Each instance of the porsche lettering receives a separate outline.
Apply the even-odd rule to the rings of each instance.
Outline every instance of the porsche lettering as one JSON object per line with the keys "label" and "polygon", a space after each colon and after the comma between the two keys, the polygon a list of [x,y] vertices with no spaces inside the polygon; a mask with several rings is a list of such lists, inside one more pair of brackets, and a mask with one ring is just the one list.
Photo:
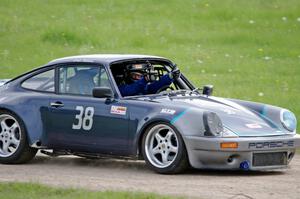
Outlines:
{"label": "porsche lettering", "polygon": [[280,141],[264,142],[257,142],[249,143],[248,147],[249,149],[254,148],[258,149],[269,148],[274,148],[289,147],[293,147],[294,145],[294,141],[290,140],[292,141]]}

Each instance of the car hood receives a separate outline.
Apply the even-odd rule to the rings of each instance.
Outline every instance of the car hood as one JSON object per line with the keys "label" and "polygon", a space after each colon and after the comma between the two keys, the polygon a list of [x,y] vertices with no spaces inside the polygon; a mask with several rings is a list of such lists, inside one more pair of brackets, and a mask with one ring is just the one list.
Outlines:
{"label": "car hood", "polygon": [[199,97],[179,97],[165,98],[157,99],[158,102],[169,104],[171,103],[187,107],[187,109],[191,108],[195,108],[216,113],[221,119],[224,126],[231,130],[239,136],[243,137],[246,136],[269,136],[282,135],[286,134],[286,131],[265,116],[261,114],[247,108],[227,99],[215,97],[197,96]]}

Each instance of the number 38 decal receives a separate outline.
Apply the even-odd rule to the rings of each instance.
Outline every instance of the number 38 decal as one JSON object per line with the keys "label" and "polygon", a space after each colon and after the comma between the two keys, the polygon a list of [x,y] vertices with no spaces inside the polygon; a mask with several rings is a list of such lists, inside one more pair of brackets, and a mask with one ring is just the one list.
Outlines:
{"label": "number 38 decal", "polygon": [[75,115],[75,119],[78,120],[72,125],[72,129],[79,130],[82,128],[82,129],[87,131],[91,130],[93,124],[94,108],[95,107],[88,107],[84,108],[83,106],[76,106],[76,110],[79,111],[79,114]]}

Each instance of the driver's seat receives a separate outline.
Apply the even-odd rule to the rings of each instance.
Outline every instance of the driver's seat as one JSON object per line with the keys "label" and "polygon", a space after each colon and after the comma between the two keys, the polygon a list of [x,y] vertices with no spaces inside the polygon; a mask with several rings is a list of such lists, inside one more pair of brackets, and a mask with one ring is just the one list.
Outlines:
{"label": "driver's seat", "polygon": [[69,93],[72,94],[88,95],[92,95],[92,91],[95,86],[94,77],[96,75],[88,73],[86,70],[80,70],[82,71],[77,71],[76,75],[72,77],[69,81]]}

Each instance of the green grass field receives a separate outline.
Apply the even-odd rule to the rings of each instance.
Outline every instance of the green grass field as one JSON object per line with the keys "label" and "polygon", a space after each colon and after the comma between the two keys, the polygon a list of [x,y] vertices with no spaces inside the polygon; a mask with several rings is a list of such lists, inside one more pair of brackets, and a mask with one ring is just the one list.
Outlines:
{"label": "green grass field", "polygon": [[[129,53],[158,55],[168,57],[177,63],[185,74],[200,88],[205,84],[215,84],[215,95],[220,96],[263,102],[287,108],[293,111],[300,119],[300,0],[249,0],[191,0],[187,1],[177,0],[133,0],[129,1],[119,0],[91,0],[87,1],[71,0],[62,1],[58,0],[0,0],[0,78],[10,78],[36,67],[44,64],[53,59],[70,55],[104,53]],[[108,192],[100,193],[77,190],[65,190],[50,188],[38,185],[18,184],[0,184],[0,198],[24,198],[25,193],[28,198],[93,198],[160,198],[160,196],[130,193],[118,193]]]}
{"label": "green grass field", "polygon": [[110,199],[121,199],[119,198],[126,199],[170,199],[175,197],[162,196],[154,194],[121,192],[111,192],[113,191],[97,192],[87,191],[79,189],[64,189],[54,188],[42,185],[29,183],[0,183],[0,198],[11,199],[45,199],[43,198],[52,199]]}
{"label": "green grass field", "polygon": [[51,0],[12,1],[8,0],[0,0],[0,78],[10,78],[36,67],[44,64],[52,59],[72,55],[96,53],[126,53],[153,54],[167,57],[175,61],[186,75],[199,87],[205,84],[215,84],[215,95],[257,101],[272,104],[290,109],[300,118],[300,0],[294,0],[281,1],[277,0],[229,0],[225,1],[197,0],[184,1],[178,0],[149,0],[145,1],[137,0],[128,1],[94,0],[87,1],[71,0],[67,1]]}

